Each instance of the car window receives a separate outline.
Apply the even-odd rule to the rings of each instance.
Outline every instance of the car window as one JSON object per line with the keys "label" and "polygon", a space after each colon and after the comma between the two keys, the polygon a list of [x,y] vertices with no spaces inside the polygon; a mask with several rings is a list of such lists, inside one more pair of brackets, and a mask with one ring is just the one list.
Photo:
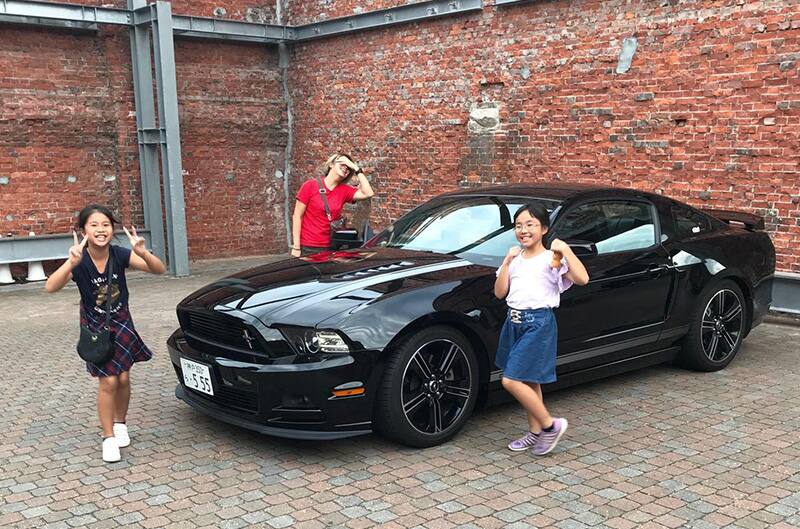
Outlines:
{"label": "car window", "polygon": [[651,206],[645,203],[630,201],[602,201],[579,205],[566,211],[557,222],[555,229],[555,236],[566,241],[582,241],[595,243],[598,254],[626,251],[647,248],[656,243],[655,223]]}
{"label": "car window", "polygon": [[674,232],[673,236],[678,240],[694,236],[700,233],[711,230],[711,224],[708,218],[701,213],[679,205],[672,205],[671,210],[672,217],[674,224]]}
{"label": "car window", "polygon": [[[405,215],[369,242],[367,246],[381,246],[453,254],[479,264],[496,265],[513,245],[518,244],[513,229],[513,216],[516,210],[531,199],[515,197],[448,197],[432,200]],[[559,204],[554,201],[540,200],[550,212]]]}

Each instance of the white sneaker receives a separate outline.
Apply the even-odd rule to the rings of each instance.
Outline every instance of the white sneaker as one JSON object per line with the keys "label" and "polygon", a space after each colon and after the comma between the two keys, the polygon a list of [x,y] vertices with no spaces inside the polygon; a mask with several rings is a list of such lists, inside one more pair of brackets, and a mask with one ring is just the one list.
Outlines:
{"label": "white sneaker", "polygon": [[115,437],[109,437],[104,439],[103,438],[102,449],[102,455],[103,461],[109,463],[113,462],[117,462],[121,460],[121,456],[119,448],[117,441]]}
{"label": "white sneaker", "polygon": [[130,439],[126,423],[113,423],[113,432],[119,448],[123,448],[130,445]]}

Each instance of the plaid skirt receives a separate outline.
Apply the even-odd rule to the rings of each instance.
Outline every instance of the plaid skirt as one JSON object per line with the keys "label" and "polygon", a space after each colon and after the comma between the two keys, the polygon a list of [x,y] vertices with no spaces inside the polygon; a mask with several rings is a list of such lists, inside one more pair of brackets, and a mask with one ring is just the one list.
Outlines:
{"label": "plaid skirt", "polygon": [[518,381],[542,384],[556,382],[557,326],[553,310],[549,308],[523,310],[509,309],[509,313],[501,331],[495,360],[496,366],[503,370],[503,377]]}
{"label": "plaid skirt", "polygon": [[[147,347],[135,329],[127,306],[121,308],[111,316],[110,329],[114,339],[114,355],[112,359],[100,366],[87,362],[86,367],[88,373],[94,377],[115,376],[128,371],[135,362],[149,361],[153,355],[152,351]],[[80,315],[80,323],[94,332],[105,326],[105,316],[94,313],[87,313],[81,306]]]}

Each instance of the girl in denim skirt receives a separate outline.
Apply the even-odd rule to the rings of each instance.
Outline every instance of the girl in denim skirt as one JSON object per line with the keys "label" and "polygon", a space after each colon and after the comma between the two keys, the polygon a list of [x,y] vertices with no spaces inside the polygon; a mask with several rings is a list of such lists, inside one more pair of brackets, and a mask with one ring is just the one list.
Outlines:
{"label": "girl in denim skirt", "polygon": [[586,269],[567,244],[557,238],[552,241],[550,251],[544,247],[542,239],[549,229],[549,216],[545,206],[531,202],[521,207],[514,215],[516,237],[521,246],[511,247],[498,271],[494,289],[495,296],[508,302],[509,313],[501,331],[495,363],[503,371],[502,386],[516,398],[527,412],[529,432],[508,444],[508,448],[516,452],[532,448],[535,455],[543,455],[551,452],[568,427],[568,421],[563,418],[553,418],[544,404],[540,384],[556,382],[557,327],[553,311],[560,304],[560,294],[573,284],[584,285],[590,280]]}

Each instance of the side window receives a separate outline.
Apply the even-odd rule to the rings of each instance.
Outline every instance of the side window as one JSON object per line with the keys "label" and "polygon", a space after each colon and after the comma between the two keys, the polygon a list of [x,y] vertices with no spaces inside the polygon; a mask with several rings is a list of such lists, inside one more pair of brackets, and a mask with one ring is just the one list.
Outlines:
{"label": "side window", "polygon": [[709,231],[711,227],[709,220],[702,214],[689,208],[683,207],[679,205],[672,205],[671,210],[672,216],[674,223],[675,238],[679,240],[691,237],[703,232]]}
{"label": "side window", "polygon": [[577,240],[595,243],[598,254],[602,254],[648,248],[656,243],[655,236],[655,224],[651,206],[646,203],[622,201],[604,201],[580,205],[567,211],[556,225],[556,236],[566,241]]}

